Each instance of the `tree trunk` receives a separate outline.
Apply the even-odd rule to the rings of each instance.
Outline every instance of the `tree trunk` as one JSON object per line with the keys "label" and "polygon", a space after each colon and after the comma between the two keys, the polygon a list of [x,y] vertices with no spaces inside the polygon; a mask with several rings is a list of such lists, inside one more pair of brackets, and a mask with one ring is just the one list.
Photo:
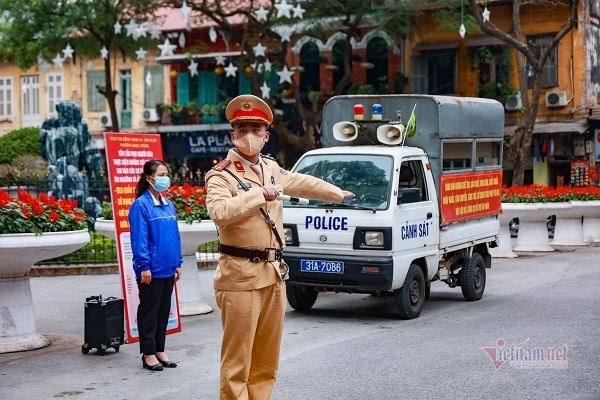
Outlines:
{"label": "tree trunk", "polygon": [[111,128],[113,132],[119,132],[119,120],[117,112],[116,103],[116,99],[117,91],[113,90],[112,83],[112,76],[110,66],[110,51],[108,55],[104,61],[105,71],[105,79],[106,85],[103,94],[107,100],[111,117],[112,124]]}

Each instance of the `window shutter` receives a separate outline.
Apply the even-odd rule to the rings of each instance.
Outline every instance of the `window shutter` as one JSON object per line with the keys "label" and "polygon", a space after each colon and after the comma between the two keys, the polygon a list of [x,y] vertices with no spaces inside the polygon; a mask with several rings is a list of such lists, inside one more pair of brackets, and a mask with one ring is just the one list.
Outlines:
{"label": "window shutter", "polygon": [[218,85],[217,76],[214,72],[210,71],[198,71],[198,91],[199,105],[201,106],[205,104],[218,104],[218,95],[219,89]]}
{"label": "window shutter", "polygon": [[239,72],[238,91],[239,95],[246,94],[252,94],[251,85],[251,81],[244,76],[243,72]]}
{"label": "window shutter", "polygon": [[87,93],[88,111],[93,112],[101,112],[106,110],[106,98],[101,94],[97,91],[96,86],[104,87],[106,86],[105,75],[105,70],[91,70],[87,72]]}
{"label": "window shutter", "polygon": [[189,87],[190,75],[187,71],[186,73],[180,73],[177,78],[177,102],[180,104],[189,104]]}

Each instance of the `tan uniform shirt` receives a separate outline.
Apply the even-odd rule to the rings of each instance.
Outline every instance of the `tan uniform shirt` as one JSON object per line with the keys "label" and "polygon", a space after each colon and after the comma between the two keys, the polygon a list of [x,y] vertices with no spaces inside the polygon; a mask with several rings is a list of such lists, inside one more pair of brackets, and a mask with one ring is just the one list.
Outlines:
{"label": "tan uniform shirt", "polygon": [[[207,197],[206,201],[208,210],[219,231],[219,239],[222,244],[243,248],[263,250],[267,248],[279,248],[277,238],[259,210],[261,207],[266,210],[270,218],[276,223],[276,227],[283,242],[282,202],[277,200],[269,202],[265,201],[261,188],[261,181],[252,169],[243,163],[236,152],[230,150],[226,159],[233,161],[226,168],[247,184],[249,191],[244,190],[236,179],[224,171],[210,170],[206,176]],[[220,290],[236,291],[262,288],[280,281],[279,262],[253,262],[248,259],[221,254],[215,274],[214,288]],[[343,201],[343,194],[341,189],[320,179],[307,175],[294,173],[284,170],[272,159],[262,157],[262,166],[265,185],[273,184],[279,192],[292,196],[303,197],[338,202]]]}

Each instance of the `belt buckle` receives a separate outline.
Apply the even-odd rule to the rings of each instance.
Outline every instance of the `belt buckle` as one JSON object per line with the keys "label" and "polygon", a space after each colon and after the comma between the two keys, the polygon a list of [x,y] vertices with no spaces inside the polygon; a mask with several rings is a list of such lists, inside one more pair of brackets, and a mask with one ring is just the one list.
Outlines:
{"label": "belt buckle", "polygon": [[267,260],[265,261],[273,262],[277,260],[277,249],[273,248],[268,248],[264,250],[267,252]]}

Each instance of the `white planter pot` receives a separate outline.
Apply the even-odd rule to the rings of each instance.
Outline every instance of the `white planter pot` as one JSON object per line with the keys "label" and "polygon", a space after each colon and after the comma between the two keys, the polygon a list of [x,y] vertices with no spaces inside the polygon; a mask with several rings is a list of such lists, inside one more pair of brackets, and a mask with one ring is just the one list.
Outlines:
{"label": "white planter pot", "polygon": [[569,202],[570,207],[561,209],[560,211],[556,213],[556,221],[553,240],[550,244],[553,246],[580,246],[585,245],[582,220],[582,207]]}
{"label": "white planter pot", "polygon": [[218,238],[216,226],[212,220],[202,220],[204,221],[188,224],[182,221],[178,221],[178,226],[180,234],[183,259],[182,270],[182,276],[178,283],[179,308],[180,316],[193,315],[209,313],[213,310],[210,306],[202,301],[196,253],[198,246],[204,243],[216,240]]}
{"label": "white planter pot", "polygon": [[[503,213],[499,215],[500,229],[499,243],[498,247],[489,249],[491,256],[495,258],[514,258],[519,256],[512,250],[512,239],[510,233],[510,221],[515,217],[511,214],[507,212],[503,212]],[[505,204],[502,204],[503,210]]]}
{"label": "white planter pot", "polygon": [[94,224],[94,228],[96,232],[106,237],[116,240],[115,225],[114,219],[112,220],[101,218],[97,218]]}
{"label": "white planter pot", "polygon": [[590,243],[596,243],[600,242],[600,201],[572,201],[573,206],[579,208],[583,217],[583,237],[585,242]]}
{"label": "white planter pot", "polygon": [[91,240],[87,230],[75,231],[46,233],[39,235],[26,233],[22,234],[0,234],[0,353],[14,352],[34,349],[47,346],[50,342],[36,331],[32,299],[29,278],[29,272],[32,266],[37,262],[62,256],[78,250]]}
{"label": "white planter pot", "polygon": [[[181,239],[181,246],[183,258],[182,273],[182,277],[177,284],[180,315],[195,315],[209,313],[213,310],[210,306],[202,301],[199,278],[199,272],[196,257],[196,253],[198,246],[204,243],[216,240],[218,238],[216,226],[212,220],[202,220],[204,221],[188,224],[183,221],[178,221],[178,227]],[[95,224],[95,228],[97,232],[107,237],[116,239],[114,221],[98,218]]]}
{"label": "white planter pot", "polygon": [[551,215],[556,215],[561,208],[566,208],[570,207],[570,203],[502,203],[503,214],[505,214],[512,219],[516,217],[519,218],[519,230],[517,238],[517,244],[513,248],[514,251],[528,252],[550,252],[555,250],[550,245],[547,231],[546,218]]}

